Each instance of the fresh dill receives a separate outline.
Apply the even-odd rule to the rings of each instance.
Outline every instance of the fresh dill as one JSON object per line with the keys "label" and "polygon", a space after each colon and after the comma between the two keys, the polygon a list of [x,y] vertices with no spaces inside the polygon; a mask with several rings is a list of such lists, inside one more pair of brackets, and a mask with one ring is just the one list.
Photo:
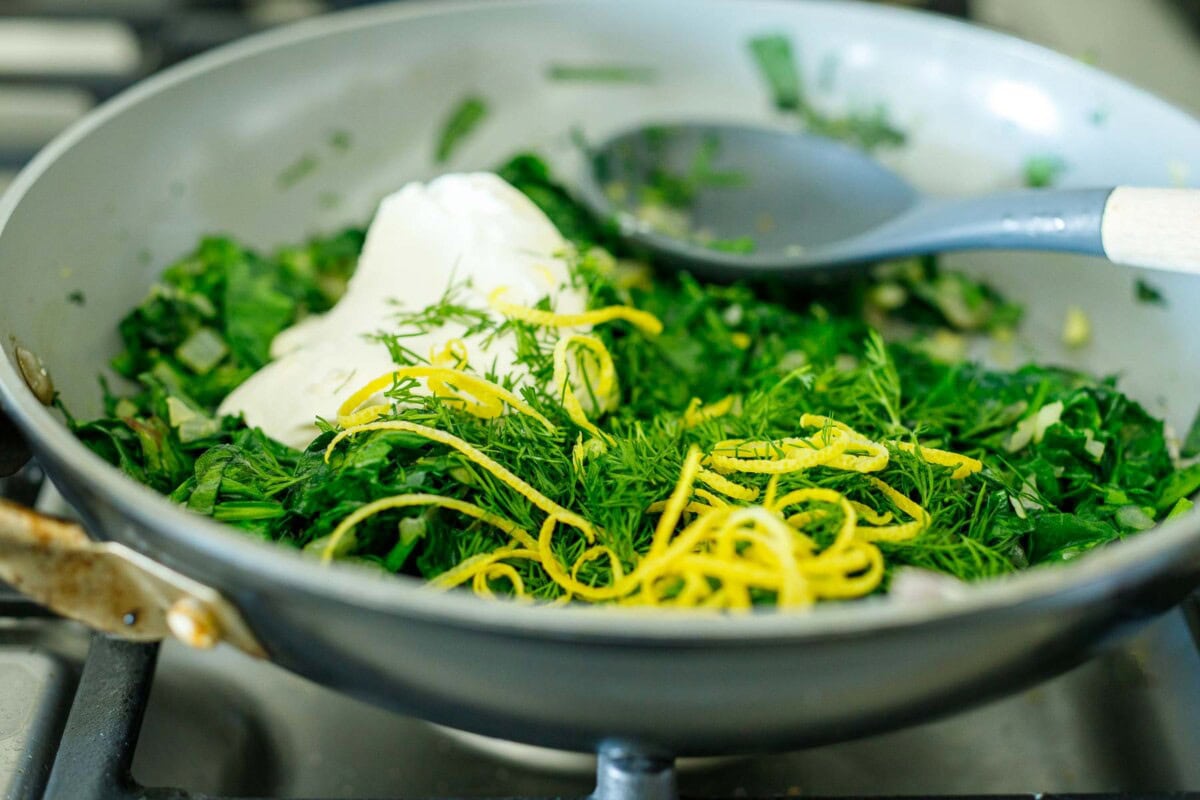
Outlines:
{"label": "fresh dill", "polygon": [[[941,364],[908,341],[885,341],[870,324],[892,315],[919,329],[985,330],[1015,322],[1018,312],[988,288],[927,261],[900,262],[826,289],[703,284],[684,273],[632,280],[620,245],[555,183],[540,160],[521,155],[499,171],[532,198],[576,244],[571,280],[586,289],[591,308],[630,305],[662,320],[662,334],[650,337],[624,321],[597,326],[592,332],[610,353],[619,379],[616,405],[604,413],[591,373],[596,365],[577,353],[580,398],[611,442],[594,444],[566,413],[559,393],[550,389],[556,333],[512,318],[502,323],[465,304],[455,283],[428,309],[397,309],[395,328],[378,334],[400,365],[427,363],[404,346],[406,332],[433,330],[450,321],[478,333],[511,336],[528,379],[519,385],[483,364],[467,371],[512,390],[554,429],[521,412],[485,420],[464,412],[462,397],[426,395],[412,378],[398,378],[386,393],[389,419],[424,425],[468,442],[546,497],[586,518],[626,572],[648,551],[655,524],[647,509],[672,493],[690,446],[709,448],[722,440],[778,441],[796,434],[804,413],[836,418],[872,440],[889,442],[888,484],[929,511],[929,528],[908,542],[881,543],[889,576],[901,566],[927,568],[970,581],[1067,559],[1128,535],[1180,509],[1200,486],[1200,467],[1175,469],[1160,423],[1106,380],[1034,364],[1004,373],[961,361]],[[191,510],[284,545],[321,551],[339,522],[366,503],[395,495],[424,494],[465,501],[535,533],[545,515],[530,501],[453,448],[401,430],[378,430],[352,436],[323,458],[338,427],[329,423],[303,453],[277,443],[236,418],[215,416],[220,400],[266,360],[273,335],[305,314],[330,308],[353,268],[363,233],[358,229],[265,257],[227,239],[203,241],[196,252],[169,268],[149,298],[120,324],[125,348],[113,364],[142,387],[133,397],[106,395],[105,418],[75,425],[76,433],[99,454]],[[337,545],[337,556],[428,579],[507,543],[499,530],[451,509],[407,508],[388,510],[364,520]],[[904,509],[878,495],[866,474],[818,467],[781,476],[775,491],[824,487],[902,518]],[[615,575],[607,559],[580,560],[589,546],[579,532],[561,526],[552,546],[562,564],[579,564],[579,580],[602,587]],[[983,462],[982,471],[963,480],[919,457],[917,447],[948,449]],[[552,600],[562,591],[534,561],[513,565],[530,597]],[[727,401],[727,412],[684,425],[688,408]],[[836,535],[835,514],[808,532],[823,547]],[[766,492],[768,475],[738,475],[744,486]],[[882,286],[901,302],[877,303]],[[497,579],[492,589],[504,594],[511,584]],[[771,593],[756,593],[755,602],[772,603]]]}

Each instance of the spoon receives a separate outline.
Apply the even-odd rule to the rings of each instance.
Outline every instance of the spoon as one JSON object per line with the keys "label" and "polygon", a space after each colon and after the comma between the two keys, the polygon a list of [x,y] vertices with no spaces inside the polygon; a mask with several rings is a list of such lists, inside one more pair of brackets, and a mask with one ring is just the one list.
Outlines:
{"label": "spoon", "polygon": [[787,277],[815,270],[921,254],[970,249],[1059,251],[1098,256],[1126,265],[1200,274],[1200,190],[1126,187],[1048,190],[1016,190],[965,198],[927,198],[867,154],[825,137],[723,124],[682,124],[638,129],[620,134],[590,152],[592,169],[581,187],[581,198],[602,216],[615,218],[623,234],[660,256],[718,279],[773,275]]}

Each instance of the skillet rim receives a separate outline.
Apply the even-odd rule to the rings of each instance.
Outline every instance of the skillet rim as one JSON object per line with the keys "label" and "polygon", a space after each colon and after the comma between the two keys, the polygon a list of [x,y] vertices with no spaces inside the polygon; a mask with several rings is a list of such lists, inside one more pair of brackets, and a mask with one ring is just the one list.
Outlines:
{"label": "skillet rim", "polygon": [[[442,624],[491,632],[611,643],[688,645],[693,643],[738,645],[854,637],[901,628],[950,624],[965,617],[1006,612],[1031,604],[1072,605],[1112,597],[1148,582],[1188,557],[1200,563],[1200,507],[1167,523],[1148,536],[1134,536],[1069,563],[1021,572],[973,585],[959,598],[900,603],[881,598],[826,606],[807,614],[764,612],[735,617],[613,608],[538,608],[514,602],[487,601],[464,592],[434,593],[414,577],[380,575],[355,565],[321,565],[295,551],[244,536],[210,519],[189,513],[96,456],[25,389],[6,351],[0,359],[0,406],[58,468],[47,472],[83,482],[104,494],[112,507],[149,536],[212,562],[236,584],[264,581],[338,602]],[[422,0],[341,12],[257,34],[197,56],[138,83],[93,110],[54,139],[19,174],[0,199],[0,237],[24,195],[57,158],[110,119],[176,85],[258,53],[365,26],[426,16],[470,13],[474,10],[548,5],[556,0]],[[946,40],[969,40],[1047,68],[1072,73],[1121,95],[1132,95],[1196,126],[1200,124],[1192,115],[1138,87],[1036,44],[961,21],[914,10],[826,0],[802,0],[808,5],[833,9],[850,16],[882,17]],[[760,0],[759,6],[796,7],[796,0]],[[685,0],[659,0],[660,5],[683,4]],[[707,0],[714,5],[734,0]]]}

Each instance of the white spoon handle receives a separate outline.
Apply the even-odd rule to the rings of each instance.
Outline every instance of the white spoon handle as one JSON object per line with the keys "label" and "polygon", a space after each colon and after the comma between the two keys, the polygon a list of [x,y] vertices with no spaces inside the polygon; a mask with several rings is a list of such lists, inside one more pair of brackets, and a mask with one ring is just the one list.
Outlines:
{"label": "white spoon handle", "polygon": [[1117,187],[1111,192],[1105,205],[1101,225],[1102,244],[1107,257],[1114,262],[1133,266],[1200,274],[1200,190],[1123,187]]}

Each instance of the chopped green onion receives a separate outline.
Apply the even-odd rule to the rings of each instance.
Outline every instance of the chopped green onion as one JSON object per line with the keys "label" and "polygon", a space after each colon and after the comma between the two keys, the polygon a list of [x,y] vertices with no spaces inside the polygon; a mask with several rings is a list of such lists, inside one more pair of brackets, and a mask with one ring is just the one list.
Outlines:
{"label": "chopped green onion", "polygon": [[435,156],[436,162],[440,164],[449,160],[453,153],[469,136],[487,116],[488,110],[486,102],[478,96],[470,96],[461,101],[449,115],[439,136]]}

